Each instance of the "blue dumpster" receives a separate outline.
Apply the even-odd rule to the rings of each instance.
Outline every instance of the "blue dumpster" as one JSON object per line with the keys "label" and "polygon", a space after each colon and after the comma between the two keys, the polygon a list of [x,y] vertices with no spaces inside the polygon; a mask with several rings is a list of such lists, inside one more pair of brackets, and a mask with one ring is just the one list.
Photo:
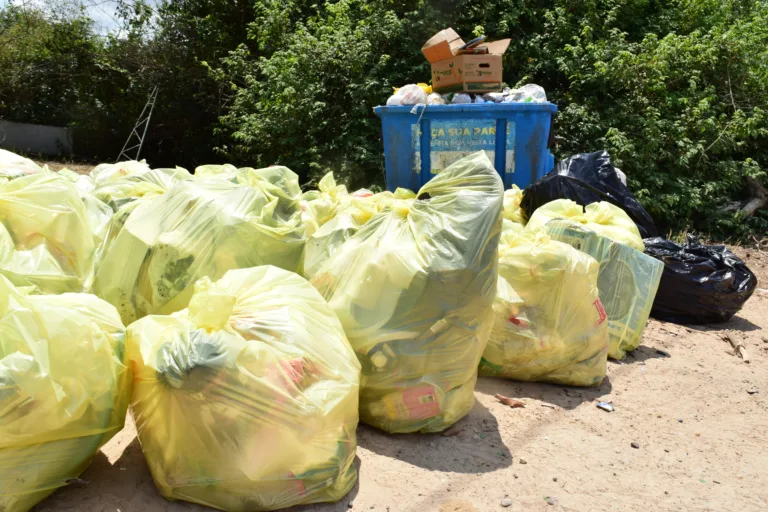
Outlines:
{"label": "blue dumpster", "polygon": [[389,191],[401,186],[416,191],[434,175],[462,157],[479,150],[484,150],[503,179],[505,189],[516,183],[521,189],[534,182],[554,167],[554,156],[547,150],[552,116],[557,110],[556,104],[548,103],[481,103],[475,104],[412,106],[380,106],[373,109],[382,121],[386,171],[386,183]]}

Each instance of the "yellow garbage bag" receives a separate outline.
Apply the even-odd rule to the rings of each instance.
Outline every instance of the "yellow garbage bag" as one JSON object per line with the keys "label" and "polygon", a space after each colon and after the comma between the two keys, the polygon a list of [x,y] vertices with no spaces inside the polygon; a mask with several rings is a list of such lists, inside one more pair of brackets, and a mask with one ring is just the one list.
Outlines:
{"label": "yellow garbage bag", "polygon": [[89,287],[93,275],[95,242],[88,213],[77,189],[66,179],[50,171],[18,178],[0,185],[0,273],[18,286],[34,286],[42,293],[80,292]]}
{"label": "yellow garbage bag", "polygon": [[102,163],[93,168],[89,174],[96,188],[100,187],[110,182],[127,176],[136,175],[140,175],[150,170],[145,160],[137,161],[124,161],[113,164]]}
{"label": "yellow garbage bag", "polygon": [[543,205],[532,214],[526,226],[526,230],[535,233],[543,230],[546,224],[552,219],[565,219],[582,224],[588,229],[613,240],[627,245],[639,251],[644,251],[644,243],[636,225],[632,220],[622,209],[606,202],[599,202],[588,205],[585,212],[582,206],[569,199],[559,199]]}
{"label": "yellow garbage bag", "polygon": [[171,168],[149,169],[139,174],[132,174],[116,178],[95,188],[92,193],[98,199],[110,206],[112,210],[116,212],[123,206],[140,198],[157,196],[162,194],[178,181],[190,179],[191,175],[182,167]]}
{"label": "yellow garbage bag", "polygon": [[334,209],[333,217],[326,221],[313,233],[308,238],[304,256],[304,275],[309,278],[315,275],[325,262],[333,256],[339,247],[365,224],[377,214],[386,209],[397,199],[415,199],[415,193],[406,189],[399,188],[394,192],[383,192],[375,194],[363,189],[342,197]]}
{"label": "yellow garbage bag", "polygon": [[0,178],[9,180],[28,175],[42,173],[43,169],[33,161],[7,150],[0,149]]}
{"label": "yellow garbage bag", "polygon": [[576,386],[595,386],[601,383],[606,373],[608,342],[606,317],[597,289],[599,265],[593,258],[563,243],[551,240],[545,234],[531,235],[520,231],[517,224],[508,222],[514,232],[505,232],[499,251],[499,273],[497,297],[493,304],[494,326],[480,364],[480,375],[505,377],[523,381],[543,381]]}
{"label": "yellow garbage bag", "polygon": [[294,215],[287,220],[281,217],[278,207],[278,200],[257,189],[220,180],[185,180],[177,183],[164,194],[138,205],[132,212],[103,257],[94,280],[94,293],[116,306],[126,324],[149,314],[168,314],[185,308],[192,294],[194,284],[200,277],[221,278],[228,270],[270,264],[293,271],[299,271],[305,242],[304,229],[299,215]]}
{"label": "yellow garbage bag", "polygon": [[339,316],[351,344],[362,364],[363,371],[360,399],[361,420],[389,432],[437,432],[445,429],[466,415],[473,406],[477,367],[492,326],[492,304],[495,294],[498,238],[500,234],[503,188],[500,178],[483,152],[477,152],[458,161],[436,176],[419,191],[418,199],[397,200],[385,211],[375,216],[341,246],[311,280]]}
{"label": "yellow garbage bag", "polygon": [[97,245],[94,265],[97,272],[105,255],[125,224],[131,213],[141,204],[163,194],[178,181],[187,180],[191,177],[186,169],[177,167],[173,169],[152,169],[139,174],[133,174],[116,178],[94,189],[91,195],[94,200],[101,203],[112,212],[106,225],[93,229]]}
{"label": "yellow garbage bag", "polygon": [[235,182],[238,169],[234,166],[230,164],[216,165],[218,164],[208,164],[196,167],[193,177],[197,179],[222,179],[222,180]]}
{"label": "yellow garbage bag", "polygon": [[128,352],[134,374],[132,409],[143,450],[156,485],[165,498],[186,500],[229,511],[253,511],[274,510],[299,504],[340,500],[352,487],[356,479],[355,458],[360,367],[336,316],[319,294],[303,277],[271,266],[228,271],[216,284],[206,277],[198,281],[188,309],[170,316],[149,316],[130,325],[127,336]]}
{"label": "yellow garbage bag", "polygon": [[116,310],[110,305],[94,296],[85,294],[27,295],[0,275],[0,510],[8,512],[24,512],[53,492],[81,474],[102,445],[123,428],[130,391],[129,370],[124,364],[124,330]]}
{"label": "yellow garbage bag", "polygon": [[512,188],[505,191],[504,195],[503,212],[503,218],[510,221],[525,225],[525,215],[520,205],[522,201],[523,194],[521,190],[518,186],[513,184]]}
{"label": "yellow garbage bag", "polygon": [[600,297],[608,317],[608,329],[610,340],[609,357],[622,360],[628,351],[634,350],[639,345],[642,333],[646,325],[660,281],[664,266],[662,262],[628,246],[611,240],[588,229],[590,224],[573,223],[567,220],[554,220],[546,224],[546,231],[554,239],[569,244],[596,259],[600,264],[598,283]]}
{"label": "yellow garbage bag", "polygon": [[303,215],[304,223],[307,228],[307,236],[311,236],[317,230],[336,216],[337,209],[343,200],[349,196],[346,186],[337,184],[331,171],[322,178],[318,184],[318,189],[306,192],[302,196],[301,206],[303,211]]}

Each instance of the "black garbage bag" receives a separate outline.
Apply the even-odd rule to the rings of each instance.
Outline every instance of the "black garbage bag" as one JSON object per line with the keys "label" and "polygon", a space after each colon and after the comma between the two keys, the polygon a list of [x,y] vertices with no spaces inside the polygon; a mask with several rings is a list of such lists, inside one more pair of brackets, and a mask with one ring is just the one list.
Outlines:
{"label": "black garbage bag", "polygon": [[598,152],[577,154],[558,163],[552,171],[525,189],[521,207],[529,218],[540,206],[557,199],[570,199],[583,206],[602,201],[607,201],[625,210],[636,224],[643,238],[658,236],[658,231],[651,217],[635,198],[629,189],[621,181],[607,151],[603,150]]}
{"label": "black garbage bag", "polygon": [[700,324],[724,322],[731,318],[751,296],[757,284],[757,278],[742,261],[723,245],[703,246],[695,236],[688,235],[686,243],[682,246],[660,237],[644,239],[645,253],[663,262],[665,266],[651,313],[654,318],[681,324]]}

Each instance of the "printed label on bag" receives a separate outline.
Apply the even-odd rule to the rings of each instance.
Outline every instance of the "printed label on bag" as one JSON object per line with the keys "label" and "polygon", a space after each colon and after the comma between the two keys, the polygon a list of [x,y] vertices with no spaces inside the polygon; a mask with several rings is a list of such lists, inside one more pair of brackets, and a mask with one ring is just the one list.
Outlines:
{"label": "printed label on bag", "polygon": [[593,303],[596,308],[598,312],[598,313],[599,318],[595,325],[599,325],[601,324],[607,319],[607,315],[603,305],[599,298]]}
{"label": "printed label on bag", "polygon": [[409,419],[414,420],[426,419],[440,414],[440,409],[436,393],[434,386],[426,385],[407,389],[403,393],[403,401],[409,412]]}

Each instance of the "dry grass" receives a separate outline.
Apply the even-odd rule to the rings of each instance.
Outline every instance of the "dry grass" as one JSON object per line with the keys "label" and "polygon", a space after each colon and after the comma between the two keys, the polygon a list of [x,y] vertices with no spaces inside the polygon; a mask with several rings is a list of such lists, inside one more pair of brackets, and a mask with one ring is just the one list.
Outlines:
{"label": "dry grass", "polygon": [[64,169],[68,169],[81,174],[88,174],[94,166],[93,164],[71,161],[55,161],[36,158],[32,158],[39,166],[47,165],[50,170],[57,171]]}

